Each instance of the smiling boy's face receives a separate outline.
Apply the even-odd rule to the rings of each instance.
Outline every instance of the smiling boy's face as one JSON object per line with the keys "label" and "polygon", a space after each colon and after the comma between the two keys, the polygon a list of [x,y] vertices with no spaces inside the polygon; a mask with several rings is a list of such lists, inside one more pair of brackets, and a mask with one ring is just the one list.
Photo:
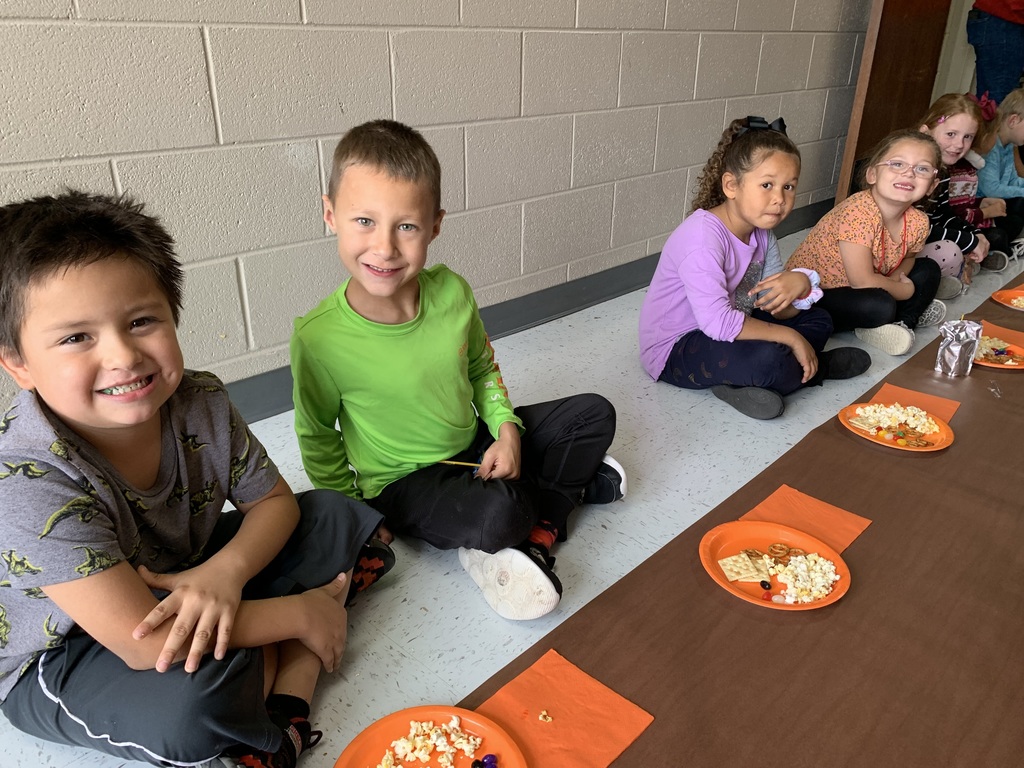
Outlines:
{"label": "smiling boy's face", "polygon": [[444,211],[437,211],[434,196],[425,182],[393,178],[384,171],[371,166],[358,164],[345,168],[333,200],[324,195],[324,219],[330,229],[337,234],[339,257],[351,276],[345,297],[355,311],[371,320],[389,323],[411,320],[415,316],[419,293],[417,276],[426,264],[428,246],[439,233]]}
{"label": "smiling boy's face", "polygon": [[170,304],[151,273],[133,261],[113,257],[40,278],[27,289],[20,338],[22,352],[0,351],[0,362],[22,389],[34,389],[53,412],[78,434],[96,444],[96,437],[113,435],[118,429],[124,435],[159,420],[160,408],[174,392],[183,375],[183,361]]}

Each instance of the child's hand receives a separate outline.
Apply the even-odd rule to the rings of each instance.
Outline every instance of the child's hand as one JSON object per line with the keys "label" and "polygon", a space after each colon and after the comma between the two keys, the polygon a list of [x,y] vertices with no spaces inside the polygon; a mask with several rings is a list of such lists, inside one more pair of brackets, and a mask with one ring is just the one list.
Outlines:
{"label": "child's hand", "polygon": [[513,422],[504,422],[499,429],[499,438],[486,450],[481,460],[481,465],[476,472],[477,476],[484,480],[495,479],[504,479],[513,480],[518,479],[520,472],[520,439],[518,429]]}
{"label": "child's hand", "polygon": [[889,278],[898,285],[890,292],[892,296],[898,300],[909,300],[913,295],[915,288],[914,284],[905,273],[900,272],[896,277]]}
{"label": "child's hand", "polygon": [[231,568],[219,567],[213,560],[182,572],[170,574],[157,574],[140,565],[137,572],[149,588],[171,592],[143,620],[133,631],[133,637],[141,640],[174,616],[174,623],[155,665],[156,671],[163,672],[170,667],[191,634],[192,639],[184,670],[190,673],[198,669],[201,659],[212,641],[216,640],[214,657],[222,660],[227,652],[233,621],[241,599],[242,585]]}
{"label": "child's hand", "polygon": [[347,612],[344,605],[350,583],[347,574],[340,574],[335,580],[319,588],[308,590],[300,595],[305,605],[307,619],[300,640],[303,645],[318,656],[327,672],[333,672],[337,667],[343,655],[347,642]]}
{"label": "child's hand", "polygon": [[977,236],[978,243],[975,249],[966,255],[972,261],[979,263],[987,256],[990,248],[990,244],[986,237],[979,233]]}
{"label": "child's hand", "polygon": [[987,197],[982,199],[979,208],[982,214],[986,218],[995,218],[1007,215],[1006,205],[1006,201],[998,198],[989,198]]}
{"label": "child's hand", "polygon": [[818,367],[818,361],[814,350],[804,337],[797,333],[789,346],[790,346],[797,361],[801,366],[803,370],[803,374],[802,383],[807,383],[817,373]]}
{"label": "child's hand", "polygon": [[779,311],[791,305],[793,301],[809,294],[811,290],[811,284],[809,278],[801,272],[789,271],[783,271],[762,280],[747,294],[753,296],[763,291],[766,292],[755,301],[755,306],[774,315]]}

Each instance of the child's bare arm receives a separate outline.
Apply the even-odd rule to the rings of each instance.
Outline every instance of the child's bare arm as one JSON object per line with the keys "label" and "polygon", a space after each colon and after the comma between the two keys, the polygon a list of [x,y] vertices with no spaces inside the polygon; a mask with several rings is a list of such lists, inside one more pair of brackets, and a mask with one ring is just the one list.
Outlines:
{"label": "child's bare arm", "polygon": [[[122,659],[132,669],[143,670],[157,667],[171,633],[171,625],[166,622],[144,638],[133,639],[133,628],[158,603],[149,588],[126,561],[86,578],[43,587],[43,591],[85,631],[98,642]],[[346,614],[342,604],[348,583],[343,575],[329,584],[297,595],[264,600],[242,602],[234,618],[234,629],[228,645],[233,648],[254,647],[295,638],[318,654],[328,670],[333,669],[344,650]],[[186,649],[181,647],[171,662],[178,662],[185,658]]]}
{"label": "child's bare arm", "polygon": [[[909,256],[901,264],[892,278],[875,271],[870,249],[866,245],[844,241],[840,241],[839,249],[850,286],[856,288],[878,287],[884,289],[897,300],[907,300],[913,295],[914,287],[905,277],[905,271],[909,271],[915,261]],[[901,273],[905,279],[900,279]]]}
{"label": "child's bare arm", "polygon": [[207,647],[215,640],[214,656],[219,659],[226,654],[243,586],[275,557],[294,530],[299,518],[299,510],[293,494],[282,477],[270,492],[256,502],[238,505],[244,516],[239,531],[221,550],[196,567],[174,574],[155,574],[141,568],[139,574],[148,587],[165,590],[171,593],[150,611],[133,631],[135,639],[145,638],[161,625],[173,618],[170,632],[155,666],[160,671],[167,670],[191,636],[191,645],[186,662],[186,671],[194,671]]}

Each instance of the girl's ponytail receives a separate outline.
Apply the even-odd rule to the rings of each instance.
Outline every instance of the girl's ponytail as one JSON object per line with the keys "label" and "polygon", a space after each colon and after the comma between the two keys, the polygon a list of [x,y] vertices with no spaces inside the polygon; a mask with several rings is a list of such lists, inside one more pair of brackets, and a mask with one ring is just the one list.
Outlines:
{"label": "girl's ponytail", "polygon": [[691,213],[699,209],[708,210],[723,203],[726,199],[722,187],[722,177],[728,172],[739,178],[754,167],[765,153],[782,152],[795,156],[799,162],[800,156],[798,148],[786,134],[785,122],[781,117],[769,124],[763,117],[750,116],[733,120],[725,130],[716,148],[709,158],[697,181],[697,189],[692,202]]}

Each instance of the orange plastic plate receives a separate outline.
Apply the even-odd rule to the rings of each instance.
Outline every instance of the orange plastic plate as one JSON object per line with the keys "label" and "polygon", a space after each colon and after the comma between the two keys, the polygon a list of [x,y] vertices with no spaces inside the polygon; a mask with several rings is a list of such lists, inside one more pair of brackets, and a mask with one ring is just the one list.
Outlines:
{"label": "orange plastic plate", "polygon": [[[525,758],[518,747],[507,733],[490,719],[473,711],[449,706],[429,705],[405,709],[386,716],[364,729],[346,748],[335,763],[335,768],[376,768],[394,741],[408,735],[410,721],[433,721],[436,725],[447,724],[455,714],[461,719],[460,728],[467,733],[482,738],[481,747],[476,750],[476,759],[480,759],[486,754],[493,754],[497,757],[500,768],[526,768]],[[397,761],[405,765],[415,764],[418,768],[437,768],[436,752],[428,763],[407,760]],[[469,768],[473,760],[460,752],[455,760],[455,768]]]}
{"label": "orange plastic plate", "polygon": [[[767,608],[789,611],[800,611],[821,608],[838,601],[850,589],[851,577],[849,569],[838,552],[823,542],[801,531],[774,522],[741,520],[722,524],[708,531],[701,540],[699,550],[702,565],[715,582],[725,590],[746,601]],[[780,543],[805,550],[808,554],[816,553],[832,561],[840,578],[827,596],[814,602],[793,604],[775,603],[761,598],[765,590],[756,582],[730,582],[718,564],[719,560],[738,554],[744,549],[753,548],[765,552],[772,543]],[[773,575],[772,580],[772,592],[779,595],[784,588]]]}
{"label": "orange plastic plate", "polygon": [[1012,299],[1024,298],[1024,290],[1020,289],[1005,289],[994,292],[991,297],[995,301],[1011,309],[1019,311],[1024,311],[1024,307],[1019,307],[1012,304]]}
{"label": "orange plastic plate", "polygon": [[[1024,370],[1024,364],[1012,365],[991,362],[976,358],[972,364],[976,365],[994,368],[1002,370],[1015,371]],[[1006,349],[1011,353],[1015,355],[1020,355],[1024,356],[1024,348],[1013,344],[1007,344]]]}
{"label": "orange plastic plate", "polygon": [[857,417],[857,408],[867,406],[871,403],[859,403],[845,407],[839,412],[838,417],[841,423],[855,434],[874,443],[899,450],[918,452],[938,451],[947,448],[954,440],[954,434],[949,425],[944,421],[932,414],[929,414],[939,428],[939,432],[926,435],[921,439],[930,441],[931,445],[919,447],[900,445],[894,440],[888,440],[858,427],[850,423],[850,419]]}

